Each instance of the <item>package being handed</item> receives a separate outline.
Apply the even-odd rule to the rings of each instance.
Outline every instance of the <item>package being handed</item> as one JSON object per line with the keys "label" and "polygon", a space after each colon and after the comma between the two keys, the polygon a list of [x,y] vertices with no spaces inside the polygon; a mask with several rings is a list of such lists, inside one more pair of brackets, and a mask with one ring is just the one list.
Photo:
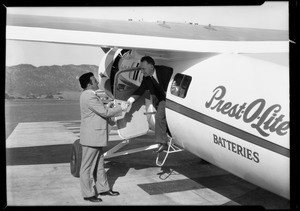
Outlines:
{"label": "package being handed", "polygon": [[118,105],[122,107],[122,108],[126,107],[125,108],[127,107],[128,108],[124,111],[122,111],[122,115],[117,117],[117,121],[119,119],[123,119],[125,115],[125,114],[129,112],[131,108],[131,103],[129,106],[127,102],[128,101],[119,100],[115,99],[114,102],[115,105]]}

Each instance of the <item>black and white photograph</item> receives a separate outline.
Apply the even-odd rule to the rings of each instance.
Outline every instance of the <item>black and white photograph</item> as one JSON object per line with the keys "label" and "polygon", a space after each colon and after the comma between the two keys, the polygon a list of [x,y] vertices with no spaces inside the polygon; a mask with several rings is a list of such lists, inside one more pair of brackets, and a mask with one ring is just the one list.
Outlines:
{"label": "black and white photograph", "polygon": [[6,206],[199,206],[236,207],[251,206],[266,209],[292,209],[291,198],[290,111],[290,46],[294,41],[290,39],[290,1],[266,1],[257,5],[146,6],[6,6],[5,59],[5,98],[4,102],[5,120]]}

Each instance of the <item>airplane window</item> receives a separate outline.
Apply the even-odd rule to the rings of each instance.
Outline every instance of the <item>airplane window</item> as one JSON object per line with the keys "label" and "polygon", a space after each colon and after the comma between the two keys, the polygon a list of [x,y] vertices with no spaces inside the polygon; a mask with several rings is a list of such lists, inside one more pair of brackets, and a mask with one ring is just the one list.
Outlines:
{"label": "airplane window", "polygon": [[192,78],[190,78],[192,77],[187,75],[181,74],[177,73],[179,74],[176,74],[172,83],[171,88],[171,94],[172,94],[179,97],[184,98],[185,98],[189,86]]}

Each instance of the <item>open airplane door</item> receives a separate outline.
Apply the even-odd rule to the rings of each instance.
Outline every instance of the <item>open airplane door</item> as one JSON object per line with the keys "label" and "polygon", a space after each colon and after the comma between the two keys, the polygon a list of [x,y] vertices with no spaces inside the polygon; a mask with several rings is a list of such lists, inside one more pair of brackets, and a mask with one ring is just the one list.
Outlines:
{"label": "open airplane door", "polygon": [[[141,96],[133,103],[129,112],[123,112],[122,116],[116,117],[119,136],[124,140],[103,154],[105,158],[109,158],[118,156],[127,155],[133,153],[154,149],[158,147],[157,143],[147,146],[126,150],[118,151],[129,143],[131,138],[132,138],[144,135],[152,128],[150,123],[154,121],[152,116],[151,120],[148,124],[148,120],[150,120],[149,115],[153,115],[154,112],[148,112],[153,110],[151,106],[152,102],[149,92],[146,92]],[[116,74],[114,80],[114,99],[116,103],[125,103],[127,100],[140,85],[143,78],[143,74],[141,73],[140,68],[129,68],[131,69],[119,70]]]}
{"label": "open airplane door", "polygon": [[[145,100],[146,99],[150,100],[150,93],[146,92],[141,96],[133,103],[129,112],[124,112],[122,116],[117,118],[117,124],[118,130],[120,137],[124,139],[128,139],[144,135],[149,131],[149,125],[147,120]],[[126,101],[132,94],[140,85],[143,77],[140,68],[129,68],[131,69],[121,70],[116,73],[114,82],[114,94],[116,102],[120,103]]]}

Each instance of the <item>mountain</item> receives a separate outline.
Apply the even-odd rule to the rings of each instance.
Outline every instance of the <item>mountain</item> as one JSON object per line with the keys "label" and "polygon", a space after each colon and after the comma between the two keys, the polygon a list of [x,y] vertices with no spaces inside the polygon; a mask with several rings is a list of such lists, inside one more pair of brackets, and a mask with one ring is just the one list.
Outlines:
{"label": "mountain", "polygon": [[37,96],[53,94],[64,92],[79,92],[83,89],[80,86],[78,79],[81,74],[88,72],[93,72],[96,76],[98,71],[98,66],[94,65],[66,65],[60,66],[56,65],[48,66],[41,66],[37,67],[29,64],[22,64],[14,66],[6,66],[5,85],[5,93],[11,96],[27,96],[32,95]]}

